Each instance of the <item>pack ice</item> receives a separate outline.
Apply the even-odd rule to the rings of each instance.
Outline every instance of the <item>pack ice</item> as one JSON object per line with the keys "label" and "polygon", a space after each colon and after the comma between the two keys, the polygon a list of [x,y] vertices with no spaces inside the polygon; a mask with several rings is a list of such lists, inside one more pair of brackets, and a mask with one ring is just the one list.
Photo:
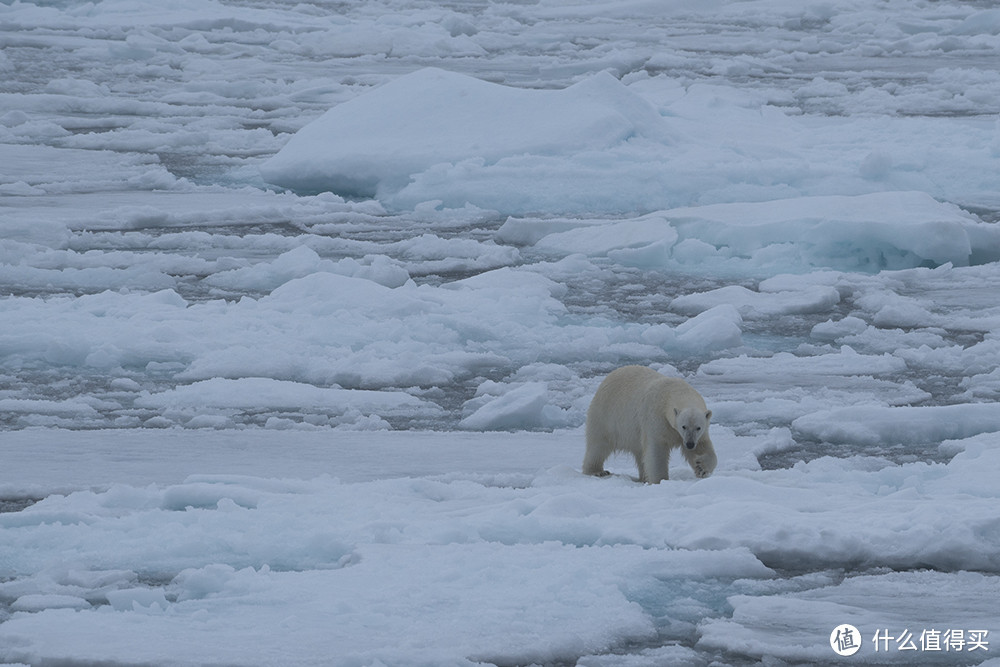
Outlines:
{"label": "pack ice", "polygon": [[461,169],[469,161],[475,164],[502,164],[505,159],[602,153],[638,136],[665,142],[670,134],[655,108],[608,73],[598,74],[563,90],[528,90],[493,84],[472,77],[428,67],[400,77],[350,101],[333,108],[295,134],[279,152],[260,166],[265,181],[300,191],[332,191],[343,195],[391,197],[407,186],[413,176],[437,169]]}
{"label": "pack ice", "polygon": [[[28,665],[436,665],[575,665],[590,667],[829,664],[997,665],[1000,525],[997,471],[1000,466],[1000,124],[1000,11],[980,2],[618,1],[273,3],[207,0],[58,2],[22,0],[0,6],[0,661]],[[617,366],[637,363],[683,377],[708,400],[719,467],[702,481],[681,465],[663,485],[639,485],[631,459],[611,458],[604,480],[581,475],[584,413],[602,377]],[[845,623],[861,630],[859,653],[840,660],[830,638]]]}

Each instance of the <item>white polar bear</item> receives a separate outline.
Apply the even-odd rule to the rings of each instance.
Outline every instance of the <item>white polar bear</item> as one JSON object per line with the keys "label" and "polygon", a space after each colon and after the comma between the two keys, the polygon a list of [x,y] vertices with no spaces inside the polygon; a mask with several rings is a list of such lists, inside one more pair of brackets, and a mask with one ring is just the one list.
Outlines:
{"label": "white polar bear", "polygon": [[679,447],[698,478],[708,477],[716,467],[717,457],[708,433],[710,414],[701,395],[684,380],[665,376],[649,368],[641,366],[626,366],[614,370],[601,383],[589,408],[586,420],[586,450],[583,466],[584,474],[603,476],[608,474],[603,467],[605,461],[614,451],[629,452],[634,456],[638,467],[640,481],[655,484],[667,479],[670,450]]}

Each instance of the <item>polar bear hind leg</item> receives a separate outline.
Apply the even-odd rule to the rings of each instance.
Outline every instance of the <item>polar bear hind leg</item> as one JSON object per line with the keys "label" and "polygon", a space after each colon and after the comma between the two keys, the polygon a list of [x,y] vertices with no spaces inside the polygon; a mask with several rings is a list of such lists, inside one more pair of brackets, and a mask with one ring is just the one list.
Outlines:
{"label": "polar bear hind leg", "polygon": [[588,423],[586,434],[586,448],[582,471],[584,474],[602,477],[610,475],[610,473],[604,469],[604,463],[610,454],[612,449],[605,439],[599,436],[595,431],[592,424]]}

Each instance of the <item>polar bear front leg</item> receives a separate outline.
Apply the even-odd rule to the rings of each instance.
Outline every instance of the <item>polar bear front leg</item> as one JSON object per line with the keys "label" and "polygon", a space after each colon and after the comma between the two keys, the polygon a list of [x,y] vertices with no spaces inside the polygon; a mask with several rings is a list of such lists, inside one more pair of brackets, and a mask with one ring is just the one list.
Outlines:
{"label": "polar bear front leg", "polygon": [[644,436],[642,444],[642,460],[640,466],[640,481],[657,485],[660,481],[668,479],[668,463],[669,453],[666,447],[649,436]]}
{"label": "polar bear front leg", "polygon": [[700,442],[697,448],[693,451],[685,449],[683,451],[684,455],[694,472],[696,477],[701,479],[709,477],[713,472],[717,464],[717,456],[711,441],[706,433]]}

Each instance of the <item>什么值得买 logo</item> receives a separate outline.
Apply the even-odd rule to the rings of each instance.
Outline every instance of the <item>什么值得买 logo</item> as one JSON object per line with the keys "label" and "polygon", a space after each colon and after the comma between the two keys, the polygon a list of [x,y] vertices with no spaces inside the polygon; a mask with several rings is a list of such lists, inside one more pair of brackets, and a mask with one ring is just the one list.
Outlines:
{"label": "\u4ec0\u4e48\u503c\u5f97\u4e70 logo", "polygon": [[852,625],[848,624],[843,624],[838,626],[831,632],[830,639],[831,648],[839,655],[844,656],[849,656],[855,653],[860,649],[862,641],[860,631]]}
{"label": "\u4ec0\u4e48\u503c\u5f97\u4e70 logo", "polygon": [[[870,639],[875,653],[886,652],[892,648],[898,651],[939,652],[957,652],[989,651],[988,629],[977,630],[953,629],[944,630],[926,629],[918,633],[905,629],[897,634],[887,629],[879,628]],[[859,651],[863,642],[861,633],[854,625],[842,624],[835,627],[830,635],[830,645],[834,652],[841,656],[851,656]]]}

